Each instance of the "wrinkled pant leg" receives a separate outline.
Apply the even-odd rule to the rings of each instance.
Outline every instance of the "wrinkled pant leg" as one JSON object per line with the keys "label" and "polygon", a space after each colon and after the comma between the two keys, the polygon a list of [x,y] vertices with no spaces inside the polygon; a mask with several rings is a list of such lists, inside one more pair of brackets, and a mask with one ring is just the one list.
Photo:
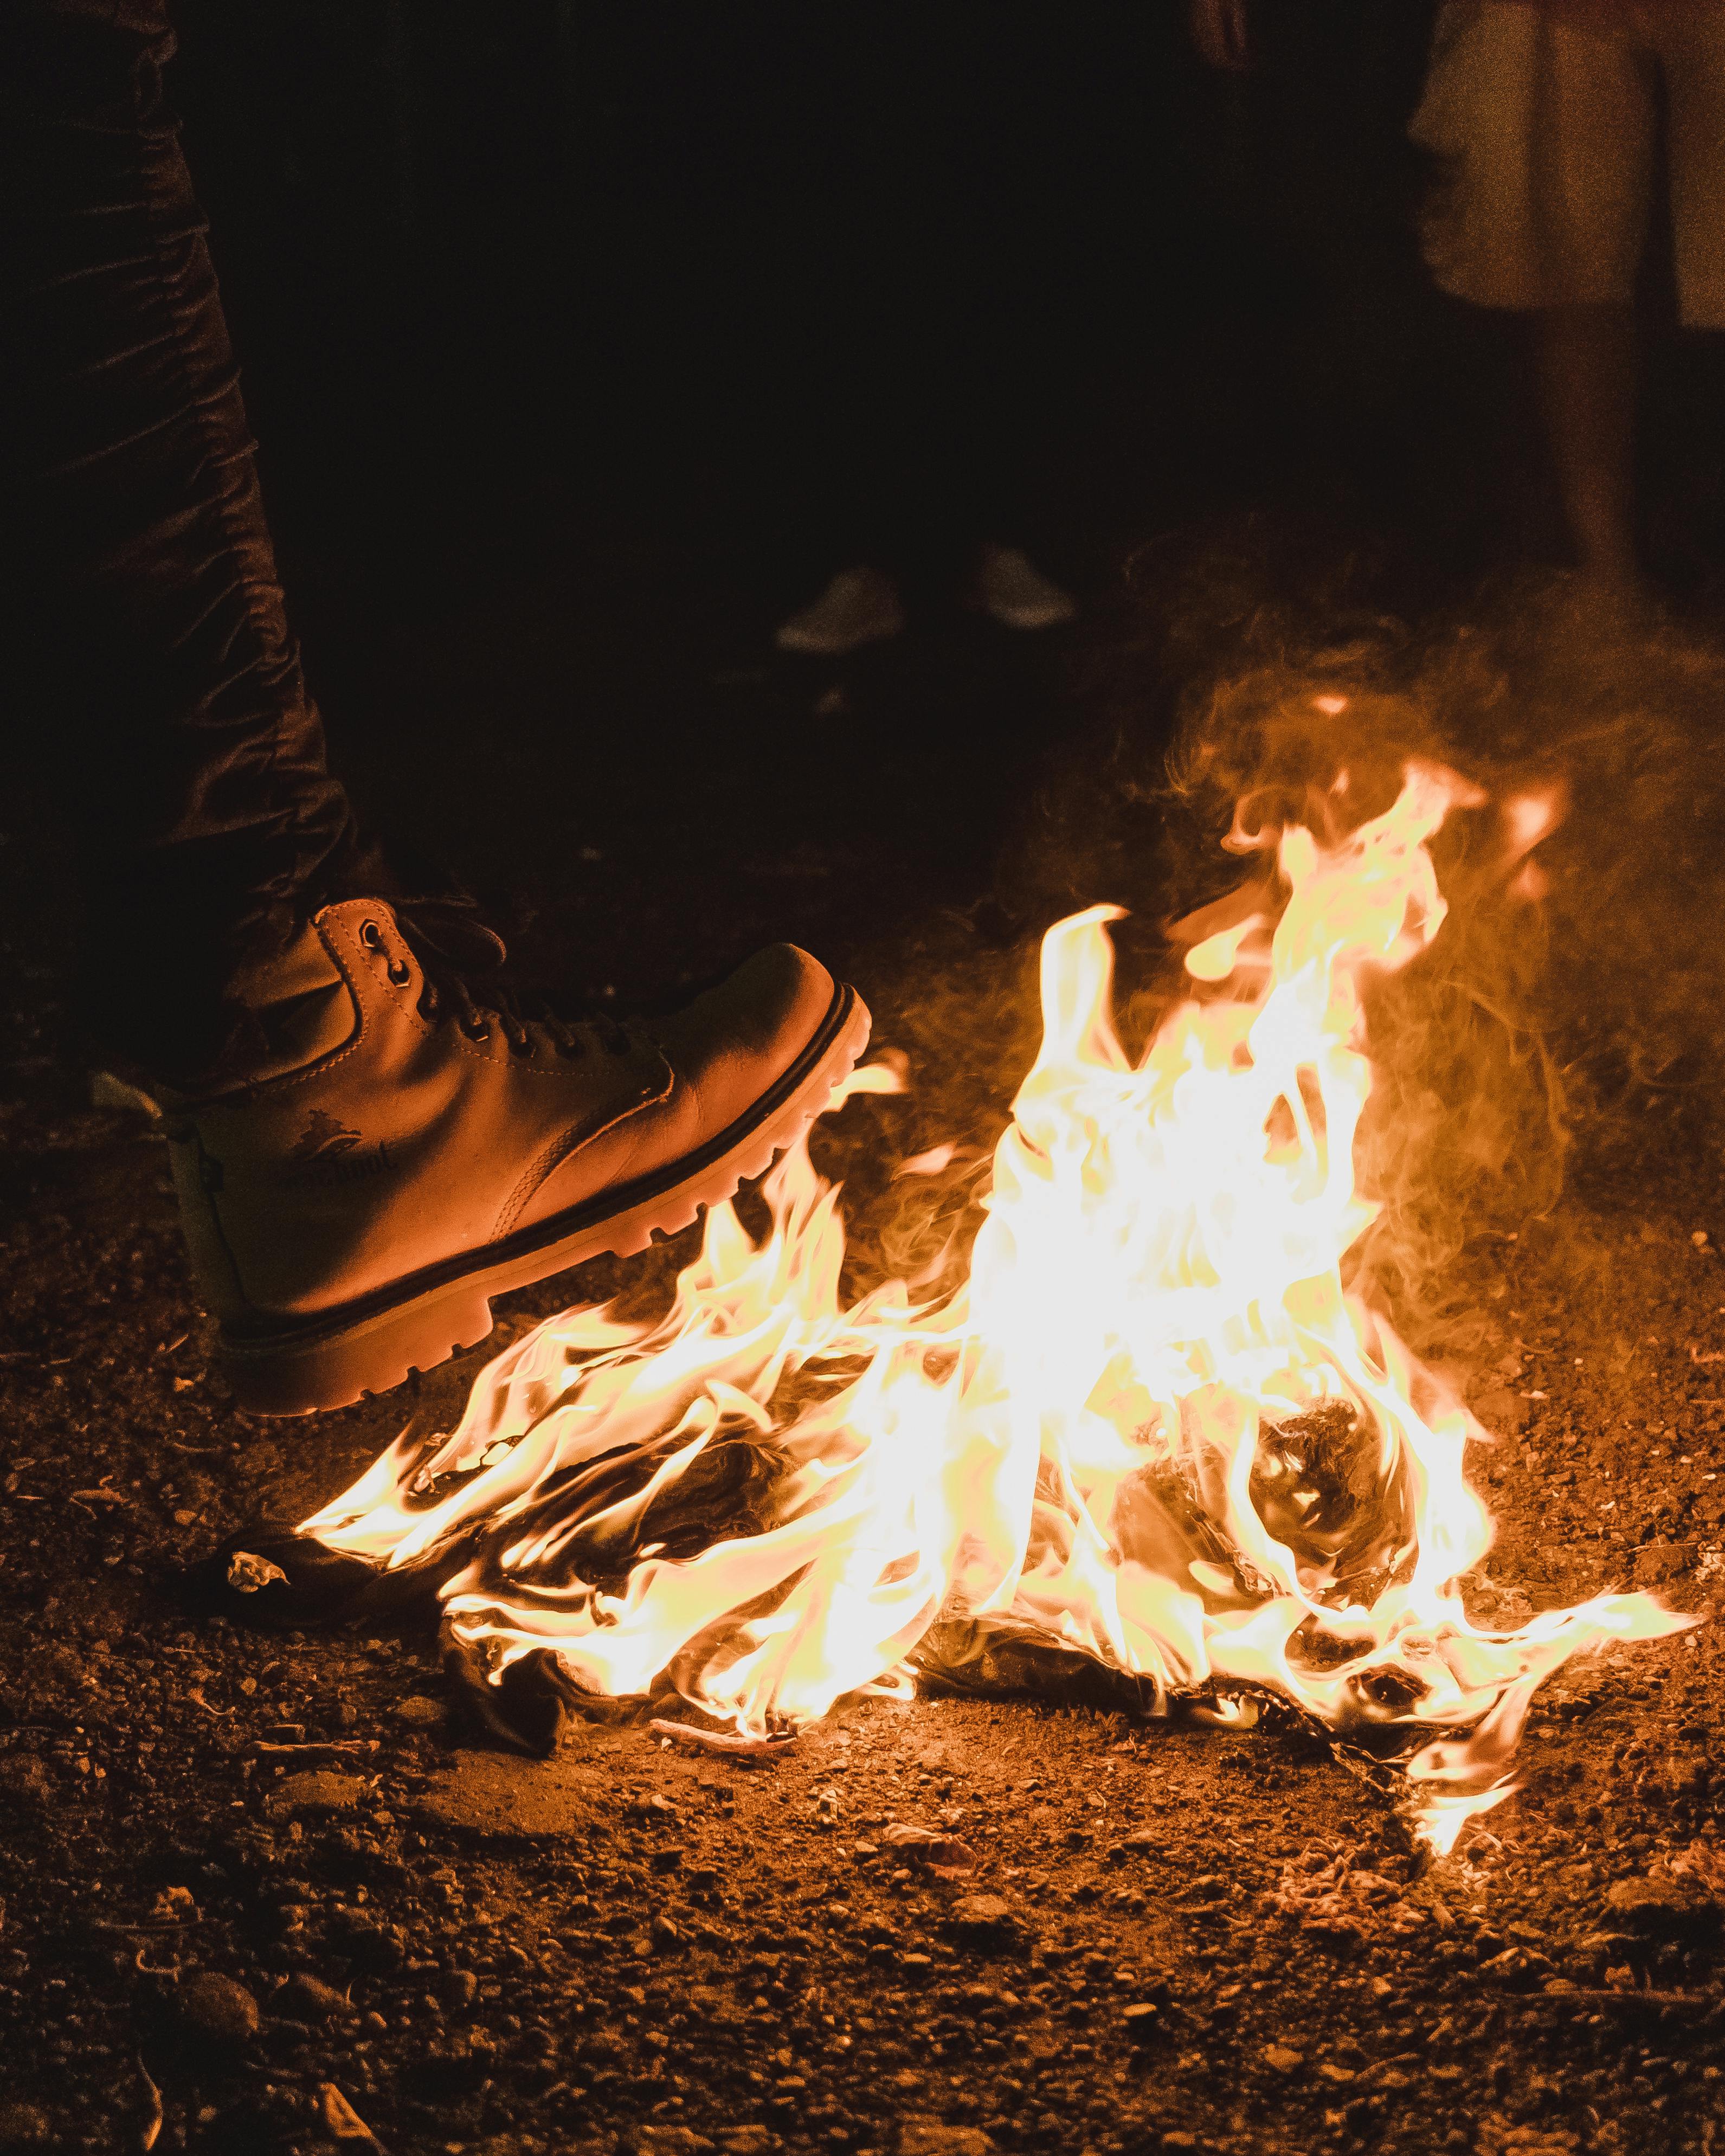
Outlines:
{"label": "wrinkled pant leg", "polygon": [[163,0],[8,0],[0,16],[0,300],[8,349],[0,420],[24,575],[54,681],[46,764],[85,855],[91,896],[87,1012],[100,1045],[166,1077],[199,1069],[214,1056],[227,1032],[221,993],[236,967],[279,947],[293,925],[351,875],[358,855],[347,796],[326,767],[323,734],[287,624],[232,351],[198,206],[161,80],[173,45]]}

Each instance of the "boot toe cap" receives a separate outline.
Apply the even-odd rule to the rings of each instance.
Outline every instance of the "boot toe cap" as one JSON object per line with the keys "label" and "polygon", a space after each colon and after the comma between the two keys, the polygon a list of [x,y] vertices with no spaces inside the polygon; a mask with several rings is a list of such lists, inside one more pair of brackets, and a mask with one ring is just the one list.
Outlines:
{"label": "boot toe cap", "polygon": [[797,1061],[819,1033],[839,993],[832,977],[819,962],[793,944],[779,943],[759,951],[720,985],[654,1029],[680,1085],[686,1085],[696,1097],[703,1134],[715,1133],[741,1118]]}

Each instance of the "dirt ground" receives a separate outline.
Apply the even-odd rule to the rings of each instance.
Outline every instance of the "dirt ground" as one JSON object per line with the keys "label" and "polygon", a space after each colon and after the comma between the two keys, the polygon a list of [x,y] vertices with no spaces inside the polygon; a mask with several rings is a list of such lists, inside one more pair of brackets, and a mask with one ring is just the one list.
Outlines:
{"label": "dirt ground", "polygon": [[[850,1702],[768,1765],[721,1764],[665,1749],[639,1719],[571,1722],[549,1760],[495,1749],[459,1716],[424,1606],[300,1633],[249,1631],[198,1605],[187,1572],[260,1517],[293,1522],[342,1488],[403,1425],[449,1426],[484,1358],[470,1354],[401,1395],[301,1424],[246,1419],[224,1396],[187,1276],[160,1142],[136,1116],[97,1106],[67,1005],[78,906],[67,834],[9,769],[0,839],[0,2148],[273,2156],[380,2145],[393,2156],[1308,2156],[1378,2148],[1471,2156],[1693,2156],[1725,2141],[1725,1808],[1719,1626],[1574,1662],[1540,1695],[1513,1798],[1429,1866],[1378,1766],[1271,1715],[1248,1730],[1142,1718],[1113,1697]],[[450,866],[492,907],[529,978],[603,1009],[675,998],[769,937],[792,936],[853,977],[937,1104],[879,1109],[894,1155],[997,1129],[1034,1030],[1034,933],[1060,911],[1114,898],[1150,922],[1189,890],[1146,818],[1129,844],[1038,818],[1040,780],[1136,727],[1151,772],[1194,669],[1279,634],[1262,600],[1270,555],[1291,557],[1337,669],[1537,537],[1527,393],[1480,354],[1502,340],[1430,300],[1405,237],[1330,274],[1333,208],[1241,261],[1230,218],[1171,193],[1188,270],[1130,186],[1093,243],[1118,349],[1076,373],[1085,421],[1046,561],[1084,602],[1076,632],[1015,639],[941,603],[896,644],[831,666],[774,659],[770,632],[829,572],[752,473],[763,439],[809,485],[780,347],[790,310],[680,211],[612,248],[629,276],[583,344],[557,326],[542,184],[496,136],[429,115],[463,244],[408,275],[355,208],[352,176],[280,154],[213,63],[200,95],[196,20],[181,65],[290,595],[339,761],[408,882]],[[1551,1218],[1471,1244],[1454,1289],[1477,1319],[1451,1373],[1501,1438],[1472,1464],[1502,1527],[1470,1602],[1508,1624],[1608,1586],[1644,1585],[1708,1618],[1725,1594],[1725,1174],[1705,1118],[1646,1120],[1632,1153],[1581,1154]],[[1725,497],[1716,357],[1666,350],[1650,394],[1648,536],[1665,584],[1721,622]],[[943,1060],[942,1000],[961,966],[993,983],[987,1052]],[[628,1279],[605,1264],[504,1302],[488,1353],[538,1317]],[[953,1879],[899,1861],[891,1826],[938,1829],[975,1856]],[[1718,858],[1717,793],[1642,850]],[[627,102],[591,154],[670,168]],[[246,44],[273,12],[187,6],[185,14]],[[689,106],[734,132],[732,102],[689,68]],[[475,10],[436,10],[465,81]],[[296,74],[260,43],[256,77],[273,98]],[[1041,880],[1009,869],[1066,844],[1066,868]],[[891,1161],[850,1167],[865,1209]]]}
{"label": "dirt ground", "polygon": [[[159,1143],[136,1116],[85,1105],[87,1075],[58,1049],[60,946],[22,901],[11,915],[3,1507],[0,1509],[0,2148],[306,2150],[377,2143],[429,2156],[602,2152],[1229,2151],[1676,2152],[1712,2149],[1725,2110],[1725,1844],[1721,1839],[1719,1635],[1712,1626],[1575,1662],[1541,1696],[1515,1797],[1436,1866],[1419,1859],[1389,1779],[1274,1717],[1243,1732],[1052,1697],[857,1702],[763,1767],[684,1757],[634,1721],[571,1723],[550,1761],[490,1749],[452,1707],[428,1610],[285,1636],[244,1630],[187,1599],[185,1568],[261,1514],[293,1520],[339,1488],[414,1413],[446,1425],[481,1358],[473,1354],[398,1397],[300,1424],[246,1421],[225,1402],[187,1282]],[[1481,1319],[1457,1377],[1502,1438],[1474,1467],[1502,1526],[1472,1601],[1509,1622],[1609,1584],[1644,1584],[1708,1615],[1725,1580],[1724,1190],[1711,1158],[1677,1139],[1633,1176],[1581,1175],[1553,1219],[1473,1247],[1461,1286]],[[976,1861],[949,1880],[901,1863],[885,1833],[896,1822],[950,1830]],[[506,1305],[503,1333],[616,1279],[602,1267]],[[855,966],[891,1038],[906,991],[901,965]],[[28,840],[10,850],[15,898],[42,873]]]}

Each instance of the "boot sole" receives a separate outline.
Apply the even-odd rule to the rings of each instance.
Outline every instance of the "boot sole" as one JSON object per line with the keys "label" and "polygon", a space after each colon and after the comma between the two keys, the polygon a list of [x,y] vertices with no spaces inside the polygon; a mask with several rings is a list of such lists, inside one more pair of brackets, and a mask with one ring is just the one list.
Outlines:
{"label": "boot sole", "polygon": [[301,1415],[352,1404],[367,1395],[382,1394],[483,1340],[493,1328],[490,1297],[536,1282],[603,1254],[633,1255],[693,1224],[701,1209],[728,1199],[791,1146],[825,1106],[833,1087],[850,1072],[868,1040],[870,1015],[854,989],[841,985],[823,1024],[799,1058],[747,1114],[697,1151],[491,1245],[424,1268],[346,1306],[263,1333],[218,1336],[214,1360],[243,1412],[266,1415]]}

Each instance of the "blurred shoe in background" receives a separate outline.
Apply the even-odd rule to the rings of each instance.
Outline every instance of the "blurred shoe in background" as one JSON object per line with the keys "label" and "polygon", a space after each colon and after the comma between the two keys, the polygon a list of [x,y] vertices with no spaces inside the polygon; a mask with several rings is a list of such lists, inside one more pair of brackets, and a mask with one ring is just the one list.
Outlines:
{"label": "blurred shoe in background", "polygon": [[1022,550],[988,542],[981,548],[970,603],[1006,627],[1024,631],[1040,630],[1067,623],[1076,618],[1078,608],[1071,596],[1035,567]]}
{"label": "blurred shoe in background", "polygon": [[882,572],[865,565],[839,571],[811,606],[788,619],[776,632],[774,642],[782,650],[834,656],[899,635],[906,624],[896,581]]}

